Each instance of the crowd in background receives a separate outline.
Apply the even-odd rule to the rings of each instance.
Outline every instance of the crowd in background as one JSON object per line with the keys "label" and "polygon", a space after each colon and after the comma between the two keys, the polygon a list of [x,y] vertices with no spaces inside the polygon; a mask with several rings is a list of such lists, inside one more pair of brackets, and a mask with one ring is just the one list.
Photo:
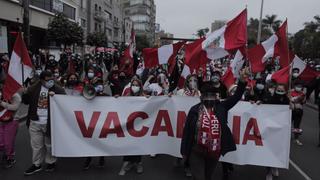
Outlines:
{"label": "crowd in background", "polygon": [[[41,129],[47,126],[31,126],[34,120],[31,113],[33,105],[32,97],[38,97],[32,95],[32,90],[39,84],[49,89],[55,87],[55,93],[79,96],[86,96],[84,92],[88,94],[92,93],[96,96],[172,96],[201,96],[200,90],[203,84],[210,81],[214,87],[214,93],[222,100],[234,94],[237,87],[236,83],[230,87],[226,87],[222,79],[232,60],[232,57],[209,61],[205,67],[193,72],[188,75],[183,82],[181,75],[184,64],[184,55],[182,49],[176,57],[176,61],[175,66],[163,65],[149,69],[144,68],[143,62],[148,60],[142,57],[141,53],[134,54],[133,59],[123,58],[122,53],[118,51],[98,52],[81,55],[77,54],[73,54],[69,51],[65,51],[61,53],[60,57],[56,57],[45,51],[39,51],[39,54],[30,55],[34,66],[34,70],[30,78],[27,78],[24,83],[26,88],[20,92],[20,102],[29,104],[28,126],[39,129],[29,129],[30,135],[37,138],[31,138],[31,144],[33,151],[33,166],[24,173],[30,175],[38,171],[43,159],[48,165],[46,170],[50,171],[54,170],[56,160],[54,157],[36,152],[36,148],[50,148],[50,140],[46,140],[44,144],[39,144],[38,139],[48,137],[46,130]],[[258,104],[288,104],[292,109],[292,119],[293,123],[292,130],[294,143],[300,146],[304,145],[299,138],[303,131],[300,127],[303,114],[303,106],[314,91],[315,102],[319,104],[320,77],[310,82],[304,82],[300,80],[293,69],[291,85],[285,84],[278,84],[266,78],[280,68],[279,64],[276,60],[270,59],[267,63],[265,71],[261,73],[251,74],[247,80],[247,85],[242,100]],[[137,173],[143,173],[142,159],[141,156],[127,156],[123,158],[123,165],[120,170],[119,175],[123,175],[132,168],[136,168]],[[9,140],[6,161],[7,159],[6,167],[9,168],[13,166],[15,162],[14,155],[14,139],[15,135],[11,135]],[[8,69],[9,61],[8,55],[1,55],[0,79],[1,87],[5,80]],[[224,177],[227,178],[229,171],[233,170],[233,166],[229,164],[224,164],[223,169]],[[320,71],[320,63],[311,60],[307,63],[317,71]],[[83,169],[89,169],[92,158],[86,158]],[[187,176],[191,176],[187,161],[183,164]],[[104,157],[100,157],[98,166],[104,167]],[[0,107],[6,108],[10,102],[5,102],[1,101]],[[175,164],[181,164],[181,159],[177,159]],[[39,112],[39,106],[35,105],[35,111]],[[35,153],[38,153],[39,157],[35,157]],[[320,145],[320,133],[319,135],[319,147]],[[36,133],[42,131],[40,135]],[[42,92],[43,88],[38,90]],[[272,172],[276,175],[278,174],[270,170]],[[18,109],[11,109],[14,111]]]}

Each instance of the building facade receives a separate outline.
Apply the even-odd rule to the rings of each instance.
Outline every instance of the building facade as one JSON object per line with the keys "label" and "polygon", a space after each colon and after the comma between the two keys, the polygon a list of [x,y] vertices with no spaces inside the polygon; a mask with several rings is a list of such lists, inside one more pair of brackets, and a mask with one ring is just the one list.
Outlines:
{"label": "building facade", "polygon": [[[85,31],[86,19],[85,2],[81,0],[30,0],[29,12],[30,22],[30,50],[34,52],[38,49],[47,46],[46,33],[50,20],[54,17],[55,13],[60,12],[69,18],[69,20],[83,25]],[[22,0],[0,0],[0,25],[1,29],[0,40],[0,44],[2,44],[0,48],[0,53],[7,53],[12,51],[13,45],[15,38],[12,32],[17,32],[21,26],[23,18],[23,13]]]}
{"label": "building facade", "polygon": [[137,35],[145,35],[149,41],[150,45],[154,45],[155,43],[155,36],[156,22],[155,24],[156,16],[156,6],[154,2],[154,0],[122,0],[122,4],[125,18],[129,18],[132,20],[134,29]]}
{"label": "building facade", "polygon": [[211,32],[213,32],[219,29],[224,26],[227,22],[228,21],[222,20],[215,20],[211,25]]}
{"label": "building facade", "polygon": [[168,33],[163,30],[162,30],[158,32],[156,32],[155,46],[160,47],[166,45],[173,44],[173,40],[167,39],[168,40],[164,39],[160,39],[163,38],[174,38],[174,35],[170,33]]}

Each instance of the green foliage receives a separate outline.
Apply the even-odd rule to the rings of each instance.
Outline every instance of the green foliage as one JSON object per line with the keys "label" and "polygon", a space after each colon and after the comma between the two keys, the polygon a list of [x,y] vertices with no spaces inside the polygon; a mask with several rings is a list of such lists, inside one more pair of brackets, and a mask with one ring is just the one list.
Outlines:
{"label": "green foliage", "polygon": [[87,44],[93,46],[103,47],[107,47],[108,45],[108,39],[106,34],[101,32],[95,32],[93,33],[89,33],[87,37]]}
{"label": "green foliage", "polygon": [[63,14],[59,13],[60,14],[56,14],[56,15],[48,25],[48,40],[53,41],[54,41],[58,44],[70,45],[75,44],[82,45],[83,41],[83,29],[77,24],[68,20]]}
{"label": "green foliage", "polygon": [[282,22],[281,20],[277,20],[277,15],[273,15],[275,14],[271,15],[266,15],[266,16],[262,21],[262,23],[268,27],[268,28],[273,30],[275,32],[278,30]]}
{"label": "green foliage", "polygon": [[[248,22],[247,30],[248,32],[248,44],[249,48],[250,48],[256,45],[257,41],[258,29],[259,25],[259,21],[258,19],[250,18]],[[261,37],[261,42],[262,42],[269,38],[272,34],[271,30],[264,24],[262,24]]]}
{"label": "green foliage", "polygon": [[138,51],[142,51],[144,48],[148,48],[151,47],[150,42],[149,43],[148,39],[146,35],[136,35],[136,48]]}
{"label": "green foliage", "polygon": [[199,38],[203,38],[209,31],[209,28],[202,28],[204,29],[199,29],[196,34]]}
{"label": "green foliage", "polygon": [[294,52],[299,56],[305,59],[309,58],[313,59],[318,58],[320,58],[320,16],[316,16],[315,15],[314,20],[315,21],[307,22],[303,25],[305,25],[304,29],[303,29],[299,31],[290,39]]}

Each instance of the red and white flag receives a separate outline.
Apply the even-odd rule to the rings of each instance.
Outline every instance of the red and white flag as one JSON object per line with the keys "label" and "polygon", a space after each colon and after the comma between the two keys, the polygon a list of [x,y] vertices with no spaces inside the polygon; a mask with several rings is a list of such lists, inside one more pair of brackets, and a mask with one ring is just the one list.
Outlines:
{"label": "red and white flag", "polygon": [[178,82],[178,88],[180,88],[180,89],[184,87],[185,80],[186,80],[188,75],[192,74],[191,70],[188,66],[188,65],[185,64],[182,71],[180,78]]}
{"label": "red and white flag", "polygon": [[248,58],[251,64],[251,69],[253,73],[261,72],[265,70],[265,65],[266,61],[270,58],[274,58],[279,57],[281,69],[289,65],[290,63],[287,35],[286,30],[287,32],[287,21],[285,21],[281,26],[277,32],[268,39],[260,44],[248,50]]}
{"label": "red and white flag", "polygon": [[[136,46],[135,35],[134,29],[132,29],[131,34],[129,46],[125,49],[124,53],[120,60],[120,70],[125,71],[126,75],[133,75],[134,73],[133,66],[134,62],[133,55],[136,50]],[[129,60],[130,62],[129,68],[126,68],[126,63],[125,65],[126,60]]]}
{"label": "red and white flag", "polygon": [[[292,70],[297,69],[299,69],[298,76],[298,78],[306,82],[308,82],[320,75],[320,73],[312,69],[311,67],[307,66],[307,64],[297,56],[295,56],[292,62]],[[272,80],[278,83],[287,84],[289,81],[289,77],[291,73],[290,72],[291,67],[290,65],[272,74],[271,77]],[[266,79],[270,79],[270,77]]]}
{"label": "red and white flag", "polygon": [[144,59],[144,63],[146,68],[150,68],[158,66],[164,64],[172,64],[175,60],[176,55],[177,57],[178,52],[182,46],[183,46],[184,42],[178,42],[178,43],[167,45],[165,45],[159,48],[147,48],[143,49],[143,54],[142,52]]}
{"label": "red and white flag", "polygon": [[245,47],[247,42],[247,10],[245,9],[235,18],[227,23],[226,25],[210,34],[205,38],[200,39],[191,44],[187,44],[185,50],[186,64],[188,64],[190,68],[198,69],[198,68],[203,66],[203,64],[206,64],[208,59],[212,59],[212,60],[224,57],[229,54],[230,51],[234,51]]}
{"label": "red and white flag", "polygon": [[16,93],[23,85],[24,80],[28,77],[30,77],[33,69],[31,60],[29,56],[28,51],[22,37],[21,33],[19,33],[15,42],[13,50],[10,61],[8,73],[7,78],[6,78],[3,91],[4,99],[8,100],[11,99],[12,95]]}
{"label": "red and white flag", "polygon": [[226,72],[222,77],[221,79],[224,84],[227,88],[228,89],[234,84],[236,83],[236,79],[240,77],[240,72],[243,66],[244,62],[245,62],[244,57],[240,50],[238,50],[234,58]]}

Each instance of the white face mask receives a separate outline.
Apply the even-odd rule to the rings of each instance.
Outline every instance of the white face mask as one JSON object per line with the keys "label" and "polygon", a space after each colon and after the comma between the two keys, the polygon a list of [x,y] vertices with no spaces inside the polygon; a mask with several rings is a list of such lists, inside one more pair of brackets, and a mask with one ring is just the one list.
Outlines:
{"label": "white face mask", "polygon": [[88,73],[88,78],[91,79],[94,77],[94,73],[90,73],[92,72]]}
{"label": "white face mask", "polygon": [[300,92],[304,89],[301,87],[295,87],[295,91]]}
{"label": "white face mask", "polygon": [[294,73],[291,75],[295,78],[297,78],[299,75],[299,73]]}
{"label": "white face mask", "polygon": [[36,70],[36,73],[39,77],[40,75],[42,71],[43,70]]}
{"label": "white face mask", "polygon": [[46,84],[44,86],[49,89],[53,87],[54,85],[54,80],[50,80],[44,83]]}
{"label": "white face mask", "polygon": [[264,89],[264,85],[262,84],[257,84],[256,86],[258,90],[263,90]]}
{"label": "white face mask", "polygon": [[138,93],[140,91],[140,87],[138,86],[132,86],[131,89],[134,94]]}
{"label": "white face mask", "polygon": [[54,73],[54,77],[58,78],[60,74],[58,73]]}
{"label": "white face mask", "polygon": [[98,92],[102,92],[103,90],[103,85],[97,85],[95,88],[96,91]]}

